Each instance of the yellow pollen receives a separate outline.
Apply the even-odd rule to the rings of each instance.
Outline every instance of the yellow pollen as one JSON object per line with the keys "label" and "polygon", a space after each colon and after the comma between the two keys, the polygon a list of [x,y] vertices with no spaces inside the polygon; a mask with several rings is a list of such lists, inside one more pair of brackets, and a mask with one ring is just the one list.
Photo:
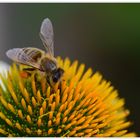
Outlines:
{"label": "yellow pollen", "polygon": [[16,113],[14,108],[13,105],[12,106],[9,102],[7,105],[7,106],[11,112],[15,114]]}
{"label": "yellow pollen", "polygon": [[57,134],[61,133],[62,131],[63,130],[59,128],[57,131]]}
{"label": "yellow pollen", "polygon": [[127,130],[124,130],[120,131],[114,134],[113,136],[115,137],[119,137],[127,133]]}
{"label": "yellow pollen", "polygon": [[32,97],[32,102],[34,109],[36,107],[37,103],[34,97]]}
{"label": "yellow pollen", "polygon": [[8,82],[8,88],[12,97],[16,104],[18,104],[18,100],[16,95],[13,89],[12,84],[9,79]]}
{"label": "yellow pollen", "polygon": [[46,110],[46,108],[47,104],[45,100],[42,104],[43,112],[47,111]]}
{"label": "yellow pollen", "polygon": [[73,136],[77,137],[81,137],[84,136],[84,132],[79,132],[81,133],[77,133]]}
{"label": "yellow pollen", "polygon": [[21,104],[25,111],[27,108],[26,103],[24,99],[22,97],[21,102]]}
{"label": "yellow pollen", "polygon": [[76,125],[78,125],[84,122],[86,118],[85,116],[83,117],[77,121]]}
{"label": "yellow pollen", "polygon": [[51,96],[50,94],[49,100],[49,104],[52,104],[53,99],[55,95],[56,94],[52,94]]}
{"label": "yellow pollen", "polygon": [[19,86],[22,93],[23,95],[24,91],[24,86],[22,81],[21,80],[20,78],[19,82]]}
{"label": "yellow pollen", "polygon": [[42,130],[38,129],[37,132],[38,135],[40,136],[42,134]]}
{"label": "yellow pollen", "polygon": [[62,112],[64,108],[64,104],[62,104],[59,109],[59,112]]}
{"label": "yellow pollen", "polygon": [[51,127],[48,131],[48,135],[49,135],[53,133],[53,129]]}
{"label": "yellow pollen", "polygon": [[76,132],[76,130],[71,131],[68,135],[69,137],[75,134]]}
{"label": "yellow pollen", "polygon": [[18,116],[22,119],[23,119],[23,115],[21,110],[18,110]]}
{"label": "yellow pollen", "polygon": [[66,99],[67,101],[68,91],[68,87],[67,87],[64,92],[63,95],[62,100],[62,104],[65,103]]}
{"label": "yellow pollen", "polygon": [[58,106],[60,101],[60,90],[57,90],[56,97],[55,95],[56,101],[56,106]]}
{"label": "yellow pollen", "polygon": [[46,97],[49,98],[50,96],[50,91],[51,93],[50,89],[51,91],[50,85],[47,89],[46,93]]}
{"label": "yellow pollen", "polygon": [[0,134],[7,135],[9,133],[4,130],[0,128]]}
{"label": "yellow pollen", "polygon": [[104,133],[104,137],[108,137],[112,135],[114,136],[115,133],[116,135],[116,131],[105,131]]}
{"label": "yellow pollen", "polygon": [[6,109],[8,109],[7,103],[5,99],[1,96],[0,95],[0,100],[2,104],[3,104]]}
{"label": "yellow pollen", "polygon": [[8,125],[12,127],[13,126],[12,122],[8,119],[6,117],[5,121]]}
{"label": "yellow pollen", "polygon": [[41,80],[41,82],[42,92],[45,93],[46,89],[46,78],[43,77]]}
{"label": "yellow pollen", "polygon": [[69,58],[66,58],[64,62],[64,63],[63,67],[65,71],[66,70],[68,69],[70,65],[70,61]]}
{"label": "yellow pollen", "polygon": [[53,112],[51,111],[49,114],[49,119],[52,120],[53,116]]}
{"label": "yellow pollen", "polygon": [[40,91],[38,89],[37,94],[37,99],[40,104],[41,101],[41,97],[42,99]]}
{"label": "yellow pollen", "polygon": [[105,121],[104,123],[102,123],[95,127],[98,128],[96,129],[102,128],[108,125],[107,124]]}
{"label": "yellow pollen", "polygon": [[66,116],[62,121],[65,125],[65,121],[66,122],[68,118]]}
{"label": "yellow pollen", "polygon": [[74,89],[72,89],[69,94],[69,96],[67,100],[68,102],[72,101]]}
{"label": "yellow pollen", "polygon": [[28,107],[28,111],[31,116],[33,113],[32,108],[29,104]]}
{"label": "yellow pollen", "polygon": [[19,128],[17,129],[22,130],[22,128],[20,124],[18,123],[16,123],[16,128]]}
{"label": "yellow pollen", "polygon": [[29,94],[25,88],[24,89],[24,95],[25,99],[27,102],[28,104],[30,101],[30,99]]}
{"label": "yellow pollen", "polygon": [[88,129],[84,130],[85,133],[89,133],[93,131],[93,129]]}
{"label": "yellow pollen", "polygon": [[31,124],[32,123],[31,118],[28,114],[26,118],[28,122],[29,123]]}
{"label": "yellow pollen", "polygon": [[31,134],[31,130],[28,128],[26,128],[26,132],[29,134]]}
{"label": "yellow pollen", "polygon": [[37,122],[38,127],[40,127],[42,124],[42,120],[39,118]]}
{"label": "yellow pollen", "polygon": [[60,117],[56,118],[56,120],[55,124],[58,125],[60,124],[60,118],[58,118]]}
{"label": "yellow pollen", "polygon": [[44,115],[43,114],[43,108],[41,106],[40,111],[40,116]]}
{"label": "yellow pollen", "polygon": [[0,118],[4,120],[6,119],[6,117],[1,111],[0,113]]}
{"label": "yellow pollen", "polygon": [[55,104],[57,103],[53,102],[51,106],[51,111],[54,111],[55,109]]}
{"label": "yellow pollen", "polygon": [[75,116],[75,114],[73,114],[69,117],[68,121],[71,121]]}
{"label": "yellow pollen", "polygon": [[137,135],[136,134],[132,132],[133,133],[128,133],[122,136],[123,137],[136,137]]}
{"label": "yellow pollen", "polygon": [[61,84],[62,86],[61,87],[63,93],[66,87],[66,81],[62,81]]}
{"label": "yellow pollen", "polygon": [[72,126],[71,122],[69,125],[68,123],[64,129],[67,130]]}
{"label": "yellow pollen", "polygon": [[50,119],[48,122],[48,127],[51,127],[52,125],[52,121]]}
{"label": "yellow pollen", "polygon": [[59,87],[59,82],[57,82],[54,86],[54,90],[56,93]]}
{"label": "yellow pollen", "polygon": [[31,78],[32,83],[32,87],[35,98],[36,96],[37,91],[36,86],[34,77],[34,73]]}

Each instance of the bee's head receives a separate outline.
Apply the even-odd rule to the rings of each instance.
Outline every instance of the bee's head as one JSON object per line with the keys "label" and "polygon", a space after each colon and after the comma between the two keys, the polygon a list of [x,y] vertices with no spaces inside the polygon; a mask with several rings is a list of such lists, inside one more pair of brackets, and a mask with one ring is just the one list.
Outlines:
{"label": "bee's head", "polygon": [[57,83],[60,79],[64,72],[64,70],[60,68],[57,69],[53,71],[52,79],[54,83]]}

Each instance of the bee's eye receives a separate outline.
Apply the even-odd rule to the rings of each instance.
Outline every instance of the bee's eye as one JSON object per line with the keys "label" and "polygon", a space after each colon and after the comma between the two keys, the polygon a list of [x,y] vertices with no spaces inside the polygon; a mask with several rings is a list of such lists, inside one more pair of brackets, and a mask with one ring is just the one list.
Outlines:
{"label": "bee's eye", "polygon": [[54,83],[58,82],[58,78],[54,76],[53,78],[53,82],[56,82]]}
{"label": "bee's eye", "polygon": [[55,71],[52,78],[53,78],[53,82],[56,82],[54,83],[58,82],[59,78],[60,80],[61,75],[59,71],[57,71],[59,70]]}
{"label": "bee's eye", "polygon": [[61,77],[64,72],[64,70],[60,68],[59,68],[55,71],[54,71],[53,75],[52,79],[53,77],[53,82],[56,82],[54,83],[58,82],[58,81]]}

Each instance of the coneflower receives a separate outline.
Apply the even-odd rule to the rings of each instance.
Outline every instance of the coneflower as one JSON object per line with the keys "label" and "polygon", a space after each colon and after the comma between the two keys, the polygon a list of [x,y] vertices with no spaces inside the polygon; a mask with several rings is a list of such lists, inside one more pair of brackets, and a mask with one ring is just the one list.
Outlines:
{"label": "coneflower", "polygon": [[23,66],[21,64],[18,68],[15,64],[12,65],[7,73],[7,77],[5,74],[1,74],[0,77],[4,85],[4,89],[2,86],[0,89],[0,136],[26,137],[30,136],[53,137],[118,137],[122,136],[127,137],[132,137],[137,135],[132,132],[128,132],[127,128],[131,125],[131,121],[127,121],[127,117],[129,114],[129,110],[125,109],[124,104],[124,99],[118,97],[118,93],[110,83],[103,79],[101,74],[97,72],[93,74],[91,67],[85,72],[85,64],[78,64],[78,61],[75,61],[71,64],[70,60],[67,58],[63,61],[59,56],[57,59],[60,67],[64,69],[64,74],[62,78],[61,83],[56,83],[53,88],[47,83],[45,75],[44,77],[38,72],[32,72],[30,76],[22,70]]}

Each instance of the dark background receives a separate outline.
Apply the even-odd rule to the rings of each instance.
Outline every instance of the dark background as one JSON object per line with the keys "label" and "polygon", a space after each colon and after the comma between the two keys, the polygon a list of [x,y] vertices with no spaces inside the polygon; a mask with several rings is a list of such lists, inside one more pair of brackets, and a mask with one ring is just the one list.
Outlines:
{"label": "dark background", "polygon": [[5,52],[10,48],[19,47],[26,47],[30,46],[43,48],[40,40],[38,35],[41,23],[44,18],[49,17],[53,24],[55,36],[55,56],[59,55],[63,58],[68,57],[72,60],[78,59],[81,62],[85,63],[87,67],[92,67],[94,71],[99,71],[103,74],[104,78],[112,82],[112,83],[118,90],[120,94],[120,97],[125,98],[126,104],[126,108],[130,109],[131,113],[128,120],[134,121],[134,125],[129,130],[134,131],[140,136],[140,91],[140,31],[140,4],[71,4],[45,4],[0,4],[0,60],[5,61],[10,64],[12,62],[5,56]]}

